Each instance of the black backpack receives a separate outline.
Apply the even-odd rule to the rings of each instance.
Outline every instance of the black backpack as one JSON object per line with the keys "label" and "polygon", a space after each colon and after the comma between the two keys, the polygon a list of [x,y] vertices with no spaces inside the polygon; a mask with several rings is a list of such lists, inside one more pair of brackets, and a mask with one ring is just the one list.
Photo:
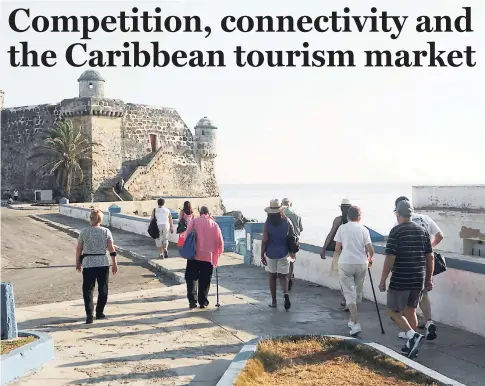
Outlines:
{"label": "black backpack", "polygon": [[291,254],[295,254],[299,252],[300,248],[299,238],[297,237],[292,224],[290,220],[289,222],[289,231],[287,237],[287,242],[289,251]]}
{"label": "black backpack", "polygon": [[148,229],[148,234],[154,239],[156,239],[160,237],[160,232],[158,227],[157,220],[155,216],[155,210],[154,210],[152,219],[150,222]]}

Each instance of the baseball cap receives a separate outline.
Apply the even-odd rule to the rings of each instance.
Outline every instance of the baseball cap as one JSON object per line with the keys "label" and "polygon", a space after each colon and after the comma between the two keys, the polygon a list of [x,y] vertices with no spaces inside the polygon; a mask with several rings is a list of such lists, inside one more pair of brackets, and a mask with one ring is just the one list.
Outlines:
{"label": "baseball cap", "polygon": [[410,201],[409,198],[408,198],[405,196],[402,196],[398,197],[395,201],[395,208],[397,208],[398,203],[402,201]]}
{"label": "baseball cap", "polygon": [[396,209],[397,213],[404,217],[411,217],[414,211],[414,209],[411,203],[411,202],[403,200],[398,203]]}

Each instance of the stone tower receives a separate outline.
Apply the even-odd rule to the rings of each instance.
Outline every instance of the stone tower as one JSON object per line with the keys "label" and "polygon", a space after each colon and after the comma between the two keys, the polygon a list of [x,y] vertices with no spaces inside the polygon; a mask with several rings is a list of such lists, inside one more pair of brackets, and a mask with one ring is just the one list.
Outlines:
{"label": "stone tower", "polygon": [[197,146],[197,152],[199,156],[203,159],[211,159],[216,158],[217,154],[216,149],[216,132],[217,128],[211,120],[206,117],[204,117],[197,123],[194,129]]}
{"label": "stone tower", "polygon": [[104,86],[105,80],[97,71],[93,70],[87,70],[81,74],[78,80],[79,84],[79,98],[86,97],[104,98]]}
{"label": "stone tower", "polygon": [[209,195],[217,197],[220,195],[215,173],[215,165],[214,161],[217,156],[216,145],[216,136],[217,128],[213,122],[205,116],[196,125],[194,129],[195,133],[196,153],[200,166],[203,185]]}

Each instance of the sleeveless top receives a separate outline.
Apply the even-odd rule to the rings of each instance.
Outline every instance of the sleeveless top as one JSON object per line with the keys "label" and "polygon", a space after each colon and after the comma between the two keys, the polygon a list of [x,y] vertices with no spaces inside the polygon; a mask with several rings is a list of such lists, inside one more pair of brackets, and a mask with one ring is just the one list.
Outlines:
{"label": "sleeveless top", "polygon": [[289,253],[287,237],[290,229],[289,220],[281,222],[277,227],[272,224],[266,221],[266,226],[268,237],[268,242],[266,250],[266,254],[268,258],[273,259],[280,259],[286,257]]}

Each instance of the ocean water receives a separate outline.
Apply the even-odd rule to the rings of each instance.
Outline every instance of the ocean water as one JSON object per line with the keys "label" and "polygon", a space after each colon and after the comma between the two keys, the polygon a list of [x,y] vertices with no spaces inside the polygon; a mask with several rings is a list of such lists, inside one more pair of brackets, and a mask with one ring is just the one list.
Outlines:
{"label": "ocean water", "polygon": [[[300,184],[292,185],[288,184],[272,185],[246,184],[248,185],[220,185],[222,200],[228,211],[237,210],[241,211],[246,218],[264,222],[266,218],[264,208],[268,206],[271,198],[289,198],[293,203],[293,208],[301,216],[304,230],[301,236],[302,242],[318,245],[322,245],[331,227],[334,218],[340,214],[339,206],[343,198],[348,198],[352,204],[360,207],[362,211],[362,224],[386,236],[396,221],[393,211],[395,199],[402,195],[412,198],[412,186],[395,184]],[[236,237],[244,237],[244,233],[238,232]]]}

